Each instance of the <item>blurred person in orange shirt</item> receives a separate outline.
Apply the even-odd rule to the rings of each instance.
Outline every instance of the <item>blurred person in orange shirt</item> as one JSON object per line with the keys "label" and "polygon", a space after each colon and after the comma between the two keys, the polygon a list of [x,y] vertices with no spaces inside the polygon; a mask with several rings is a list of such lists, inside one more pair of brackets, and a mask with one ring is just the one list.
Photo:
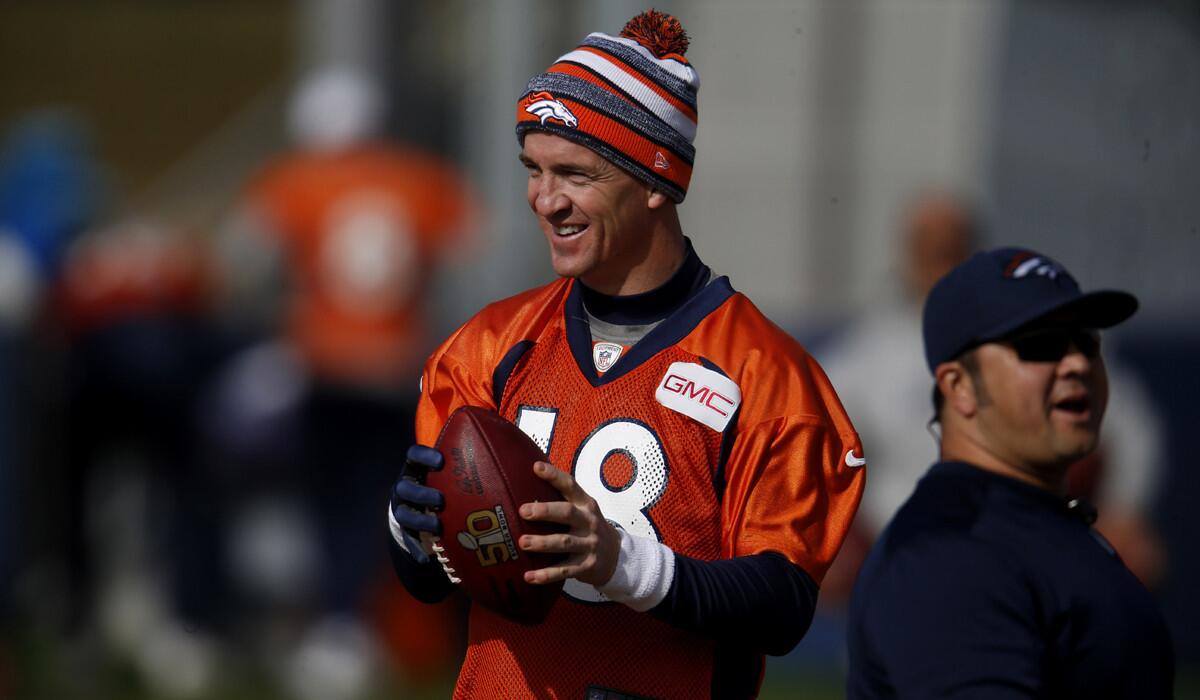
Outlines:
{"label": "blurred person in orange shirt", "polygon": [[[306,80],[295,95],[289,111],[289,128],[297,147],[269,164],[253,179],[224,239],[231,283],[258,307],[261,322],[276,325],[313,375],[325,381],[371,391],[408,393],[430,346],[427,325],[428,290],[439,261],[448,251],[459,250],[471,220],[474,200],[460,171],[443,158],[386,140],[377,133],[384,113],[383,92],[361,73],[342,69],[324,69]],[[262,310],[263,300],[274,300],[276,307]]]}
{"label": "blurred person in orange shirt", "polygon": [[[295,147],[264,167],[251,182],[219,240],[229,319],[258,334],[262,342],[250,348],[229,369],[214,416],[227,445],[269,453],[282,471],[250,511],[275,512],[296,536],[308,529],[317,547],[296,561],[292,576],[262,570],[267,557],[234,553],[246,579],[293,590],[306,580],[324,617],[298,649],[293,677],[300,694],[322,693],[309,661],[325,647],[363,643],[357,624],[366,604],[402,593],[387,576],[388,596],[369,596],[388,555],[369,506],[393,479],[412,437],[419,369],[431,347],[427,329],[430,286],[441,260],[461,250],[473,220],[474,198],[462,174],[443,158],[386,140],[379,132],[385,110],[383,91],[364,72],[327,67],[303,79],[290,104],[288,125]],[[400,609],[388,614],[433,616],[429,638],[453,654],[442,611]],[[428,658],[429,649],[400,649],[401,656]],[[293,487],[293,492],[281,502],[279,493]]]}

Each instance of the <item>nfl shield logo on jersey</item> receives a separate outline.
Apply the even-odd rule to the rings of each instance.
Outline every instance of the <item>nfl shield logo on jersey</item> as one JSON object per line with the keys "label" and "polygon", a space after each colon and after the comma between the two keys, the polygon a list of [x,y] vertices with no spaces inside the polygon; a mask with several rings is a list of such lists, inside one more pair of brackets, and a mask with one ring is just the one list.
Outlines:
{"label": "nfl shield logo on jersey", "polygon": [[593,348],[593,359],[596,370],[600,373],[604,373],[614,365],[621,355],[624,349],[622,345],[609,342],[596,342]]}

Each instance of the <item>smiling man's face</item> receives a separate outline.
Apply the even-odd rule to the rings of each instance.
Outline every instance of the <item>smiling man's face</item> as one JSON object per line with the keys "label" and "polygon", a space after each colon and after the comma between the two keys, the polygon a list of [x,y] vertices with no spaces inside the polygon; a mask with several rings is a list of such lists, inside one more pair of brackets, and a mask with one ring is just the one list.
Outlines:
{"label": "smiling man's face", "polygon": [[558,275],[578,278],[593,289],[610,294],[630,294],[648,290],[645,279],[657,281],[662,271],[647,269],[651,219],[654,202],[665,198],[590,149],[552,134],[534,132],[526,135],[520,159],[528,171],[527,198],[549,244],[553,268]]}

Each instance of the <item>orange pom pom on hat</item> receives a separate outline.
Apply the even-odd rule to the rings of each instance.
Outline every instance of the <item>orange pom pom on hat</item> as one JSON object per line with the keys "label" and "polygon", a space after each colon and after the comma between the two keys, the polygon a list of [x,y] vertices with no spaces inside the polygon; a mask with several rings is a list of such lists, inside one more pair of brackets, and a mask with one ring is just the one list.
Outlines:
{"label": "orange pom pom on hat", "polygon": [[689,41],[677,18],[650,9],[629,21],[619,36],[592,32],[579,47],[557,59],[546,71],[532,78],[516,106],[518,139],[522,142],[530,130],[544,131],[584,145],[641,180],[667,194],[676,203],[684,199],[691,175],[695,152],[693,144],[697,126],[697,95],[699,80],[697,72],[684,57]]}

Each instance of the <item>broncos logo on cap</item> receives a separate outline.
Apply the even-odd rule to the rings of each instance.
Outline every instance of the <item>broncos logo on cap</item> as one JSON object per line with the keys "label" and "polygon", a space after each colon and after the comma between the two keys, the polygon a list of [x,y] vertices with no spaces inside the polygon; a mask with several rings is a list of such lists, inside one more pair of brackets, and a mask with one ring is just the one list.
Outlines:
{"label": "broncos logo on cap", "polygon": [[1005,267],[1004,274],[1008,278],[1019,279],[1031,275],[1036,275],[1056,279],[1062,270],[1058,264],[1049,259],[1026,251],[1017,253]]}
{"label": "broncos logo on cap", "polygon": [[529,96],[530,103],[526,106],[525,111],[538,117],[541,124],[545,124],[547,120],[554,119],[571,128],[577,127],[579,121],[562,102],[556,99],[549,93],[542,91]]}

